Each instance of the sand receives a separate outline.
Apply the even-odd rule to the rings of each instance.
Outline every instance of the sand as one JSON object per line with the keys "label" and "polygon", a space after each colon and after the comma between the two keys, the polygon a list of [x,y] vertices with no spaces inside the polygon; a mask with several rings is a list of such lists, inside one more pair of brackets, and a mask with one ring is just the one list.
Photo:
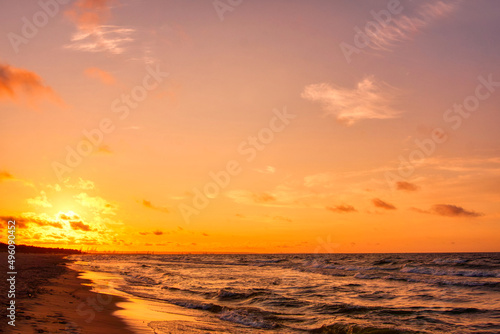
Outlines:
{"label": "sand", "polygon": [[[66,261],[63,256],[57,255],[19,254],[16,257],[18,272],[16,283],[16,315],[15,328],[6,323],[10,320],[6,317],[7,293],[6,279],[2,279],[0,284],[2,308],[2,319],[0,325],[0,333],[65,333],[98,334],[133,333],[120,318],[113,315],[114,311],[118,310],[117,303],[125,301],[121,297],[92,292],[89,285],[90,281],[79,278],[77,272],[66,267]],[[0,259],[1,263],[0,267],[5,278],[6,268],[6,253],[1,253]]]}

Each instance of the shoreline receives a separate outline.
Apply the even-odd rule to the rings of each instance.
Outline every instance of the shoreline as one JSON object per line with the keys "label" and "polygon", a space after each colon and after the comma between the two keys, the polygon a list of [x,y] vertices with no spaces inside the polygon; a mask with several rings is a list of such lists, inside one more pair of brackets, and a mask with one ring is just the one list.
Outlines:
{"label": "shoreline", "polygon": [[113,314],[117,311],[123,309],[116,304],[128,301],[122,297],[92,291],[91,281],[80,277],[81,273],[67,266],[71,261],[60,255],[21,254],[20,259],[24,263],[18,267],[23,269],[19,278],[19,282],[17,302],[16,326],[9,326],[4,318],[0,327],[0,332],[25,333],[118,334],[136,334],[124,320]]}

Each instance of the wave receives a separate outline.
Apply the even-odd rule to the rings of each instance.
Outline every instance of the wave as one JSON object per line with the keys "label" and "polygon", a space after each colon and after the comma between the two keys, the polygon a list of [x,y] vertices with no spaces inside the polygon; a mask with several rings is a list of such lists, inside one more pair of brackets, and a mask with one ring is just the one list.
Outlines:
{"label": "wave", "polygon": [[432,263],[440,265],[453,265],[464,264],[469,262],[470,261],[466,259],[456,258],[437,258],[433,260]]}
{"label": "wave", "polygon": [[274,329],[280,326],[273,320],[274,317],[267,312],[263,312],[263,311],[259,309],[247,308],[239,308],[241,309],[225,310],[219,315],[219,319],[248,326],[255,328],[264,329]]}
{"label": "wave", "polygon": [[415,276],[406,277],[402,276],[387,275],[381,278],[385,280],[405,281],[411,283],[424,283],[433,285],[446,286],[453,286],[474,287],[478,286],[489,287],[495,287],[500,286],[500,282],[490,281],[463,280],[451,279],[443,279],[429,275],[429,277]]}
{"label": "wave", "polygon": [[182,299],[167,299],[168,302],[179,306],[191,309],[195,309],[208,311],[214,313],[219,313],[223,311],[226,307],[217,304],[206,302],[196,300]]}
{"label": "wave", "polygon": [[198,295],[203,296],[208,295],[209,293],[205,291],[201,291],[189,289],[185,289],[177,287],[174,287],[165,285],[161,287],[161,289],[170,291],[175,292],[185,293]]}
{"label": "wave", "polygon": [[260,295],[266,293],[265,291],[256,291],[252,290],[248,291],[242,291],[230,290],[225,288],[218,290],[216,297],[219,300],[242,300],[250,298],[254,296]]}
{"label": "wave", "polygon": [[487,270],[471,270],[463,269],[459,270],[455,269],[446,269],[440,268],[422,267],[410,266],[404,265],[399,272],[406,273],[423,274],[427,275],[442,276],[453,276],[476,277],[500,277],[500,273],[498,272]]}
{"label": "wave", "polygon": [[349,324],[338,323],[330,325],[324,325],[318,328],[310,330],[310,333],[329,334],[394,334],[417,333],[412,331],[394,329],[390,328],[370,327],[365,327],[357,325]]}
{"label": "wave", "polygon": [[488,312],[487,310],[483,310],[475,308],[452,308],[454,309],[447,310],[442,313],[455,314],[462,314],[479,313],[483,313]]}
{"label": "wave", "polygon": [[340,303],[334,304],[318,304],[313,307],[314,312],[321,314],[350,314],[354,313],[359,314],[366,313],[381,309],[380,307],[373,307],[357,305]]}
{"label": "wave", "polygon": [[124,279],[128,283],[132,285],[141,286],[150,286],[157,285],[160,283],[158,282],[157,282],[153,279],[149,277],[145,276],[131,276],[127,275]]}
{"label": "wave", "polygon": [[354,278],[361,279],[377,279],[381,277],[377,275],[372,275],[366,274],[358,273],[354,275]]}
{"label": "wave", "polygon": [[265,311],[258,308],[243,307],[237,308],[233,308],[212,303],[205,302],[197,300],[181,299],[170,299],[168,302],[185,308],[202,310],[218,314],[219,319],[248,326],[255,328],[266,329],[273,329],[280,326],[277,322],[278,318],[270,312]]}

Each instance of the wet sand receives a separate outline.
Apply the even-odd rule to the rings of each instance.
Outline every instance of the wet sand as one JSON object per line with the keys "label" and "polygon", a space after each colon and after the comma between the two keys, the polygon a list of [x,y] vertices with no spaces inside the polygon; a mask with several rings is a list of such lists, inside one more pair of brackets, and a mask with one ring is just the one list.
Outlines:
{"label": "wet sand", "polygon": [[[18,273],[16,283],[16,316],[15,327],[6,324],[9,320],[6,316],[6,308],[2,306],[2,320],[0,326],[0,332],[7,333],[51,333],[112,334],[119,333],[128,334],[135,333],[120,319],[112,314],[120,308],[116,305],[127,300],[123,298],[91,291],[90,281],[79,278],[77,272],[66,267],[67,260],[58,255],[19,254],[16,258]],[[6,279],[3,279],[0,285],[2,305],[7,305],[7,290]],[[1,263],[2,276],[4,277],[6,272],[6,253],[1,253],[0,259]]]}

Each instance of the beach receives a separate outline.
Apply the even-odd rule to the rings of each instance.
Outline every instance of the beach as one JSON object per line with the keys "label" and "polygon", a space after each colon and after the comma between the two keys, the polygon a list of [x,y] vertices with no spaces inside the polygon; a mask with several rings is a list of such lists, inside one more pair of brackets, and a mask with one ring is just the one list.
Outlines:
{"label": "beach", "polygon": [[[16,286],[16,310],[15,327],[7,324],[8,319],[5,314],[5,308],[2,308],[2,321],[0,325],[0,331],[7,333],[88,333],[98,334],[133,333],[121,319],[111,314],[118,309],[117,305],[123,298],[92,292],[88,281],[78,277],[78,272],[70,269],[66,265],[68,261],[61,255],[19,254],[16,259],[18,271]],[[1,291],[2,289],[1,300],[3,306],[7,304],[7,288],[6,280],[2,280]],[[2,270],[5,274],[6,253],[2,253]]]}

